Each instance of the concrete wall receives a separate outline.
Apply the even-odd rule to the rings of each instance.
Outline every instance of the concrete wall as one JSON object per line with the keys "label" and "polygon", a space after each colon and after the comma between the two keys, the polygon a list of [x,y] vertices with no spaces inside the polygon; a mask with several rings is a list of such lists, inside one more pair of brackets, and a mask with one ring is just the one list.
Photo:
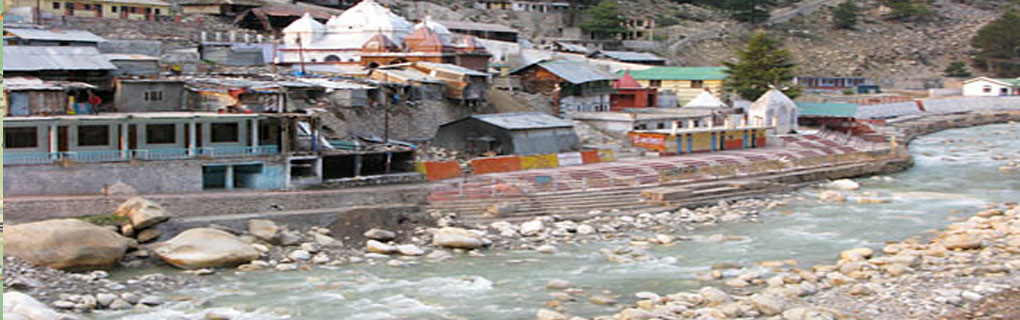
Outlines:
{"label": "concrete wall", "polygon": [[205,160],[149,161],[105,163],[71,164],[67,166],[57,165],[41,165],[5,166],[4,192],[9,196],[78,195],[100,195],[103,188],[118,183],[127,184],[140,193],[175,193],[198,192],[203,190],[202,182],[204,165],[251,164],[263,163],[263,174],[255,180],[259,189],[283,189],[286,176],[284,162],[272,157],[260,158]]}
{"label": "concrete wall", "polygon": [[154,60],[113,60],[110,62],[117,67],[117,70],[112,71],[111,74],[115,76],[131,76],[154,77],[159,75],[160,71],[158,61]]}
{"label": "concrete wall", "polygon": [[969,83],[963,85],[963,96],[994,96],[1013,95],[1017,94],[1013,88],[996,82],[986,81],[976,81]]}
{"label": "concrete wall", "polygon": [[[185,89],[183,83],[152,82],[144,81],[136,82],[124,81],[118,83],[115,95],[115,108],[120,112],[142,112],[165,111],[181,111],[185,101]],[[146,91],[162,91],[162,101],[144,101]]]}

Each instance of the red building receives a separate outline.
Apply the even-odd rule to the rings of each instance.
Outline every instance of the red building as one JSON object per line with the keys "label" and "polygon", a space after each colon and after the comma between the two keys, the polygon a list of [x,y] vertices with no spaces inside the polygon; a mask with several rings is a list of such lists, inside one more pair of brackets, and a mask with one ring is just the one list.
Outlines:
{"label": "red building", "polygon": [[617,90],[610,97],[611,106],[610,111],[617,112],[630,108],[657,108],[657,92],[656,88],[644,88],[631,76],[629,70],[622,77],[613,83],[613,88]]}

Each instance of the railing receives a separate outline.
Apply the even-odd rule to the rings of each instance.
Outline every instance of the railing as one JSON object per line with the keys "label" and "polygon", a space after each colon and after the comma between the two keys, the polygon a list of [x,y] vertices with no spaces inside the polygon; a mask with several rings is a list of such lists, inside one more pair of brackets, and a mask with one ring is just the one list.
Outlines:
{"label": "railing", "polygon": [[61,159],[68,159],[77,162],[82,163],[105,162],[109,162],[126,161],[127,159],[121,152],[120,150],[103,150],[99,151],[83,151],[65,152],[61,153]]}
{"label": "railing", "polygon": [[131,150],[131,155],[133,159],[144,160],[163,160],[186,159],[191,157],[188,152],[188,149],[184,148],[172,148],[168,149],[141,149]]}
{"label": "railing", "polygon": [[271,155],[279,153],[277,146],[258,146],[254,147],[246,146],[228,146],[226,147],[207,147],[199,148],[198,154],[211,157],[234,157],[256,155],[254,156],[263,155]]}
{"label": "railing", "polygon": [[59,153],[4,153],[3,160],[5,165],[16,165],[39,164],[46,164],[51,163],[58,159],[59,159]]}

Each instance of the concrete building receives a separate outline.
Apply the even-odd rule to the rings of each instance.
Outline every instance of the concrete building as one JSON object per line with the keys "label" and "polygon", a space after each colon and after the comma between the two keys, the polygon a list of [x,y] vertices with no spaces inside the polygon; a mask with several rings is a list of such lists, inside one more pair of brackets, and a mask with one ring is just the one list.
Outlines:
{"label": "concrete building", "polygon": [[173,79],[117,79],[114,86],[114,106],[115,112],[131,113],[136,112],[163,112],[186,111],[185,105],[187,94],[185,87],[185,81]]}
{"label": "concrete building", "polygon": [[654,19],[638,18],[629,18],[624,21],[624,26],[627,30],[627,32],[621,35],[621,40],[644,40],[649,41],[654,40],[654,31],[656,27],[656,22]]}
{"label": "concrete building", "polygon": [[798,76],[794,78],[794,84],[811,91],[840,91],[848,89],[855,89],[859,86],[873,86],[874,84],[869,78],[859,77],[842,77],[806,76]]}
{"label": "concrete building", "polygon": [[79,82],[45,81],[35,78],[16,77],[5,79],[4,88],[5,110],[6,116],[12,116],[61,115],[67,114],[73,111],[90,111],[80,109],[76,110],[75,107],[84,108],[79,104],[75,102],[77,97],[84,97],[83,101],[87,101],[91,91],[95,86]]}
{"label": "concrete building", "polygon": [[556,118],[544,113],[530,112],[521,113],[510,113],[475,115],[456,121],[441,125],[437,133],[434,143],[445,148],[460,150],[472,154],[494,153],[498,155],[524,155],[547,154],[580,150],[580,142],[574,130],[572,122]]}
{"label": "concrete building", "polygon": [[264,2],[253,0],[185,0],[178,3],[183,14],[202,14],[223,16],[234,17],[239,15],[248,10],[262,6]]}
{"label": "concrete building", "polygon": [[49,0],[14,0],[13,8],[28,7],[33,8],[40,7],[42,12],[56,16],[64,16],[134,20],[154,20],[161,17],[169,17],[171,13],[169,3],[158,0],[76,0],[69,2]]}
{"label": "concrete building", "polygon": [[553,96],[555,110],[550,110],[551,113],[564,117],[567,112],[583,112],[606,111],[610,110],[610,94],[615,91],[612,86],[612,81],[616,80],[616,76],[584,62],[564,60],[547,60],[524,66],[510,73],[520,77],[523,88],[526,92],[545,94]]}
{"label": "concrete building", "polygon": [[611,104],[610,111],[622,111],[623,109],[640,108],[656,108],[658,100],[657,90],[654,88],[647,88],[643,87],[631,76],[628,70],[621,78],[613,82],[613,87],[616,91],[610,95]]}
{"label": "concrete building", "polygon": [[457,34],[468,35],[483,39],[517,43],[519,31],[509,27],[497,24],[482,23],[465,21],[436,20],[436,22],[446,27],[449,31]]}
{"label": "concrete building", "polygon": [[746,149],[763,147],[767,146],[767,133],[772,127],[760,125],[751,125],[736,123],[730,123],[725,126],[663,129],[665,130],[641,130],[633,131],[628,134],[631,143],[635,146],[664,155],[674,155]]}
{"label": "concrete building", "polygon": [[159,76],[161,71],[159,63],[159,58],[155,57],[137,54],[104,54],[108,61],[118,68],[110,73],[112,76],[118,78],[155,78]]}
{"label": "concrete building", "polygon": [[1001,96],[1020,95],[1020,79],[978,77],[963,82],[963,96]]}
{"label": "concrete building", "polygon": [[651,130],[670,129],[676,121],[678,128],[688,128],[707,127],[715,121],[715,115],[709,110],[696,110],[674,109],[669,110],[659,109],[626,109],[619,112],[572,112],[568,114],[569,120],[580,121],[620,139],[626,138],[628,133],[635,130]]}
{"label": "concrete building", "polygon": [[726,67],[654,67],[649,69],[639,70],[633,70],[631,74],[642,86],[657,88],[660,92],[669,91],[675,93],[678,99],[678,104],[683,105],[692,100],[705,89],[709,89],[718,96],[728,75],[725,73]]}
{"label": "concrete building", "polygon": [[752,103],[748,110],[748,120],[753,125],[765,125],[774,127],[773,134],[787,134],[796,132],[798,129],[798,124],[799,110],[796,103],[778,89],[771,89],[760,97],[759,99]]}
{"label": "concrete building", "polygon": [[661,66],[666,64],[667,60],[652,53],[624,51],[617,51],[603,50],[601,51],[597,51],[589,55],[589,57],[596,58],[610,59],[613,60],[628,63],[632,63],[646,65],[654,65]]}
{"label": "concrete building", "polygon": [[4,56],[3,65],[3,70],[6,77],[34,77],[48,81],[67,81],[88,83],[100,88],[109,88],[111,84],[112,72],[118,69],[94,47],[4,46],[3,51]]}
{"label": "concrete building", "polygon": [[856,115],[859,109],[858,104],[840,103],[814,102],[797,102],[799,112],[798,117],[798,126],[812,127],[855,134],[861,133],[856,119]]}
{"label": "concrete building", "polygon": [[518,1],[496,0],[483,0],[474,3],[475,9],[484,10],[506,10],[520,12],[543,13],[565,13],[573,6],[568,2],[552,2],[530,1]]}
{"label": "concrete building", "polygon": [[90,32],[82,30],[51,30],[31,28],[4,28],[3,33],[5,40],[5,45],[18,46],[84,46],[97,47],[99,43],[107,40]]}
{"label": "concrete building", "polygon": [[485,93],[488,89],[491,78],[489,74],[484,73],[455,65],[426,62],[415,62],[410,66],[443,82],[446,87],[446,98],[458,101],[467,106],[475,106],[484,104],[485,100]]}

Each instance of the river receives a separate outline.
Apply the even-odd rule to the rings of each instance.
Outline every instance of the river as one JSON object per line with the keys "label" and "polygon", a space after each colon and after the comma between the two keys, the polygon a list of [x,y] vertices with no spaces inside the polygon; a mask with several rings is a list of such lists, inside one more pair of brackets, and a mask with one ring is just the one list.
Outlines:
{"label": "river", "polygon": [[[820,203],[817,199],[818,188],[805,188],[783,198],[789,205],[762,213],[762,223],[735,223],[700,229],[685,235],[722,234],[741,237],[746,240],[716,243],[686,241],[672,246],[655,246],[648,249],[653,259],[629,264],[610,262],[597,252],[601,248],[627,245],[622,242],[602,242],[561,248],[554,256],[515,251],[486,253],[486,257],[461,257],[440,263],[426,263],[406,268],[359,265],[346,266],[333,270],[318,268],[310,272],[279,273],[270,271],[246,273],[220,272],[212,277],[210,287],[183,289],[168,295],[196,297],[189,302],[172,302],[160,308],[144,311],[106,312],[91,314],[94,319],[202,319],[210,310],[239,319],[533,319],[535,311],[551,299],[544,287],[549,279],[566,279],[590,293],[614,295],[622,302],[634,302],[633,294],[643,290],[665,294],[712,285],[725,288],[721,283],[697,281],[696,276],[708,272],[714,262],[727,262],[748,266],[758,261],[796,259],[800,267],[833,262],[840,251],[856,247],[880,248],[885,241],[922,236],[929,230],[940,228],[989,202],[1015,201],[1020,193],[1020,172],[1001,173],[996,169],[1006,161],[991,160],[998,155],[1020,160],[1020,124],[1001,124],[939,132],[917,139],[909,146],[917,165],[906,171],[885,177],[858,179],[863,188],[854,194],[869,193],[868,197],[891,199],[891,204],[858,204],[852,195],[846,203]],[[583,299],[563,305],[568,313],[583,316],[612,314],[617,308],[594,305]]]}

